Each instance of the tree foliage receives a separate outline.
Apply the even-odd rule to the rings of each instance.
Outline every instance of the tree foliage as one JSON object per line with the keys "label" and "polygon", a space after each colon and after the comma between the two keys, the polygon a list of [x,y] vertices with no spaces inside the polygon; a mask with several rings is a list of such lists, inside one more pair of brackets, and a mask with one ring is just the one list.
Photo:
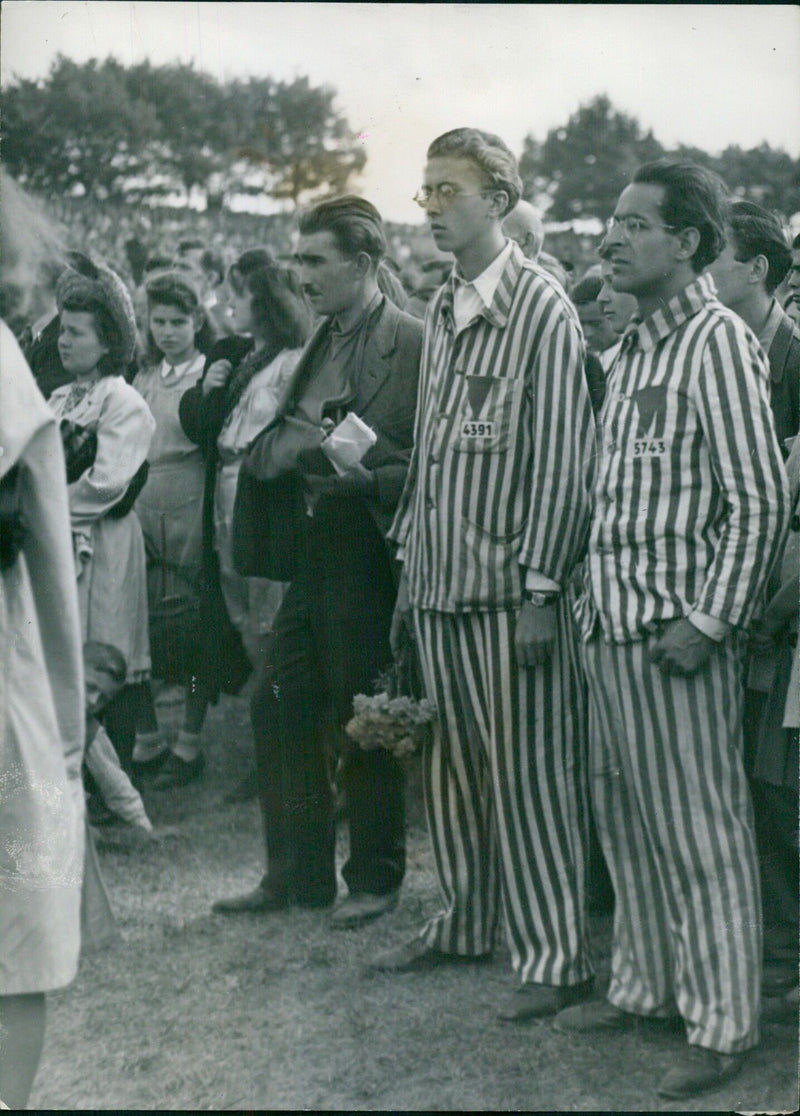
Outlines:
{"label": "tree foliage", "polygon": [[554,220],[567,220],[577,217],[607,217],[613,210],[617,198],[639,164],[665,155],[672,155],[697,161],[716,171],[734,193],[789,215],[800,209],[800,162],[765,143],[748,151],[731,145],[718,156],[684,145],[668,151],[650,131],[644,132],[636,119],[615,109],[606,95],[600,95],[578,109],[563,127],[550,129],[543,143],[530,134],[525,138],[520,164],[527,199],[542,201],[543,195],[552,199],[547,215]]}
{"label": "tree foliage", "polygon": [[335,89],[313,86],[306,77],[280,83],[268,78],[222,83],[184,63],[158,66],[145,62],[126,68],[112,58],[79,65],[59,55],[44,81],[15,80],[3,94],[3,157],[10,172],[41,192],[81,192],[100,197],[206,186],[214,178],[217,190],[237,191],[252,170],[261,171],[258,181],[271,195],[297,203],[303,194],[343,190],[367,162],[364,149],[335,104]]}

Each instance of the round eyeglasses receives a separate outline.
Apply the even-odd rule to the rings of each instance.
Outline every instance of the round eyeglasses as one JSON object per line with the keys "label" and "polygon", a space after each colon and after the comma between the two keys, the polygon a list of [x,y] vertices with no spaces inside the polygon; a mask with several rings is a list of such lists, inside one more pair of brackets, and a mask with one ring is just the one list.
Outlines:
{"label": "round eyeglasses", "polygon": [[424,186],[420,187],[413,199],[421,208],[426,209],[434,198],[438,198],[439,205],[442,210],[450,208],[458,199],[483,196],[493,191],[488,190],[467,194],[447,182],[437,186]]}
{"label": "round eyeglasses", "polygon": [[606,222],[606,234],[619,230],[629,239],[633,239],[645,232],[657,228],[673,231],[677,231],[677,226],[666,224],[653,225],[646,220],[636,215],[627,215],[619,217],[613,215]]}

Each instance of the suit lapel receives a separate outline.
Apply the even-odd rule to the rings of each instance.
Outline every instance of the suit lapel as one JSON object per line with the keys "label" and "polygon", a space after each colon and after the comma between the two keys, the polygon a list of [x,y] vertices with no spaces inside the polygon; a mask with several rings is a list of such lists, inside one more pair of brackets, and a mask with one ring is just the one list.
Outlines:
{"label": "suit lapel", "polygon": [[277,408],[276,418],[287,414],[299,397],[301,387],[308,374],[309,366],[313,358],[324,338],[330,321],[326,318],[316,329],[310,338],[292,374],[287,383]]}
{"label": "suit lapel", "polygon": [[360,367],[358,371],[357,402],[360,411],[365,409],[375,396],[391,373],[392,369],[389,359],[396,348],[396,338],[399,321],[398,313],[386,298],[380,317],[365,345]]}

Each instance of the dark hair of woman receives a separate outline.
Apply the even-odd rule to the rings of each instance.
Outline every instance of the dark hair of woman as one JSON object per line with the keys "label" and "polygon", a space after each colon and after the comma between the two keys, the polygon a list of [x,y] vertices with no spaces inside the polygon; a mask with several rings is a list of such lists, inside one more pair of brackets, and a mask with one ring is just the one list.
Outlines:
{"label": "dark hair of woman", "polygon": [[60,307],[60,311],[84,312],[92,315],[95,331],[100,342],[108,350],[100,359],[97,365],[100,377],[125,374],[124,342],[120,331],[111,314],[103,303],[89,294],[78,291],[67,296]]}
{"label": "dark hair of woman", "polygon": [[[200,312],[203,321],[195,332],[195,347],[206,356],[215,342],[215,336],[201,302],[199,294],[190,279],[183,272],[170,271],[157,273],[146,281],[146,291],[149,309],[156,305],[171,307],[190,317]],[[147,337],[148,358],[154,363],[160,362],[163,354],[156,346],[151,332],[148,326]]]}
{"label": "dark hair of woman", "polygon": [[269,349],[274,350],[275,355],[285,348],[292,349],[302,347],[310,332],[310,319],[297,275],[291,268],[277,262],[266,249],[256,248],[245,251],[229,269],[228,281],[232,289],[239,295],[249,292],[252,298],[251,310]]}

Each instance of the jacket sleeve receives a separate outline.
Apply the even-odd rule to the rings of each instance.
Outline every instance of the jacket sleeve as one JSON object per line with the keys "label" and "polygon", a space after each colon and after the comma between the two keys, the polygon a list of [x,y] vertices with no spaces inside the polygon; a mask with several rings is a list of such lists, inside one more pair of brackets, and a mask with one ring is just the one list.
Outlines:
{"label": "jacket sleeve", "polygon": [[522,566],[564,585],[584,553],[588,533],[594,450],[594,419],[584,371],[584,347],[579,325],[573,311],[553,289],[548,287],[542,295],[550,304],[545,311],[541,337],[534,340],[528,374],[531,412],[531,499],[519,557]]}
{"label": "jacket sleeve", "polygon": [[697,409],[723,506],[713,557],[701,592],[694,606],[698,613],[738,626],[746,626],[757,609],[788,525],[789,494],[788,481],[776,437],[768,396],[768,370],[758,345],[733,319],[722,319],[710,334],[703,357],[702,371],[695,388]]}
{"label": "jacket sleeve", "polygon": [[73,532],[84,529],[108,512],[124,495],[133,477],[147,457],[155,426],[155,421],[146,402],[133,388],[120,380],[108,393],[102,403],[97,428],[97,450],[94,462],[69,489],[71,519]]}

